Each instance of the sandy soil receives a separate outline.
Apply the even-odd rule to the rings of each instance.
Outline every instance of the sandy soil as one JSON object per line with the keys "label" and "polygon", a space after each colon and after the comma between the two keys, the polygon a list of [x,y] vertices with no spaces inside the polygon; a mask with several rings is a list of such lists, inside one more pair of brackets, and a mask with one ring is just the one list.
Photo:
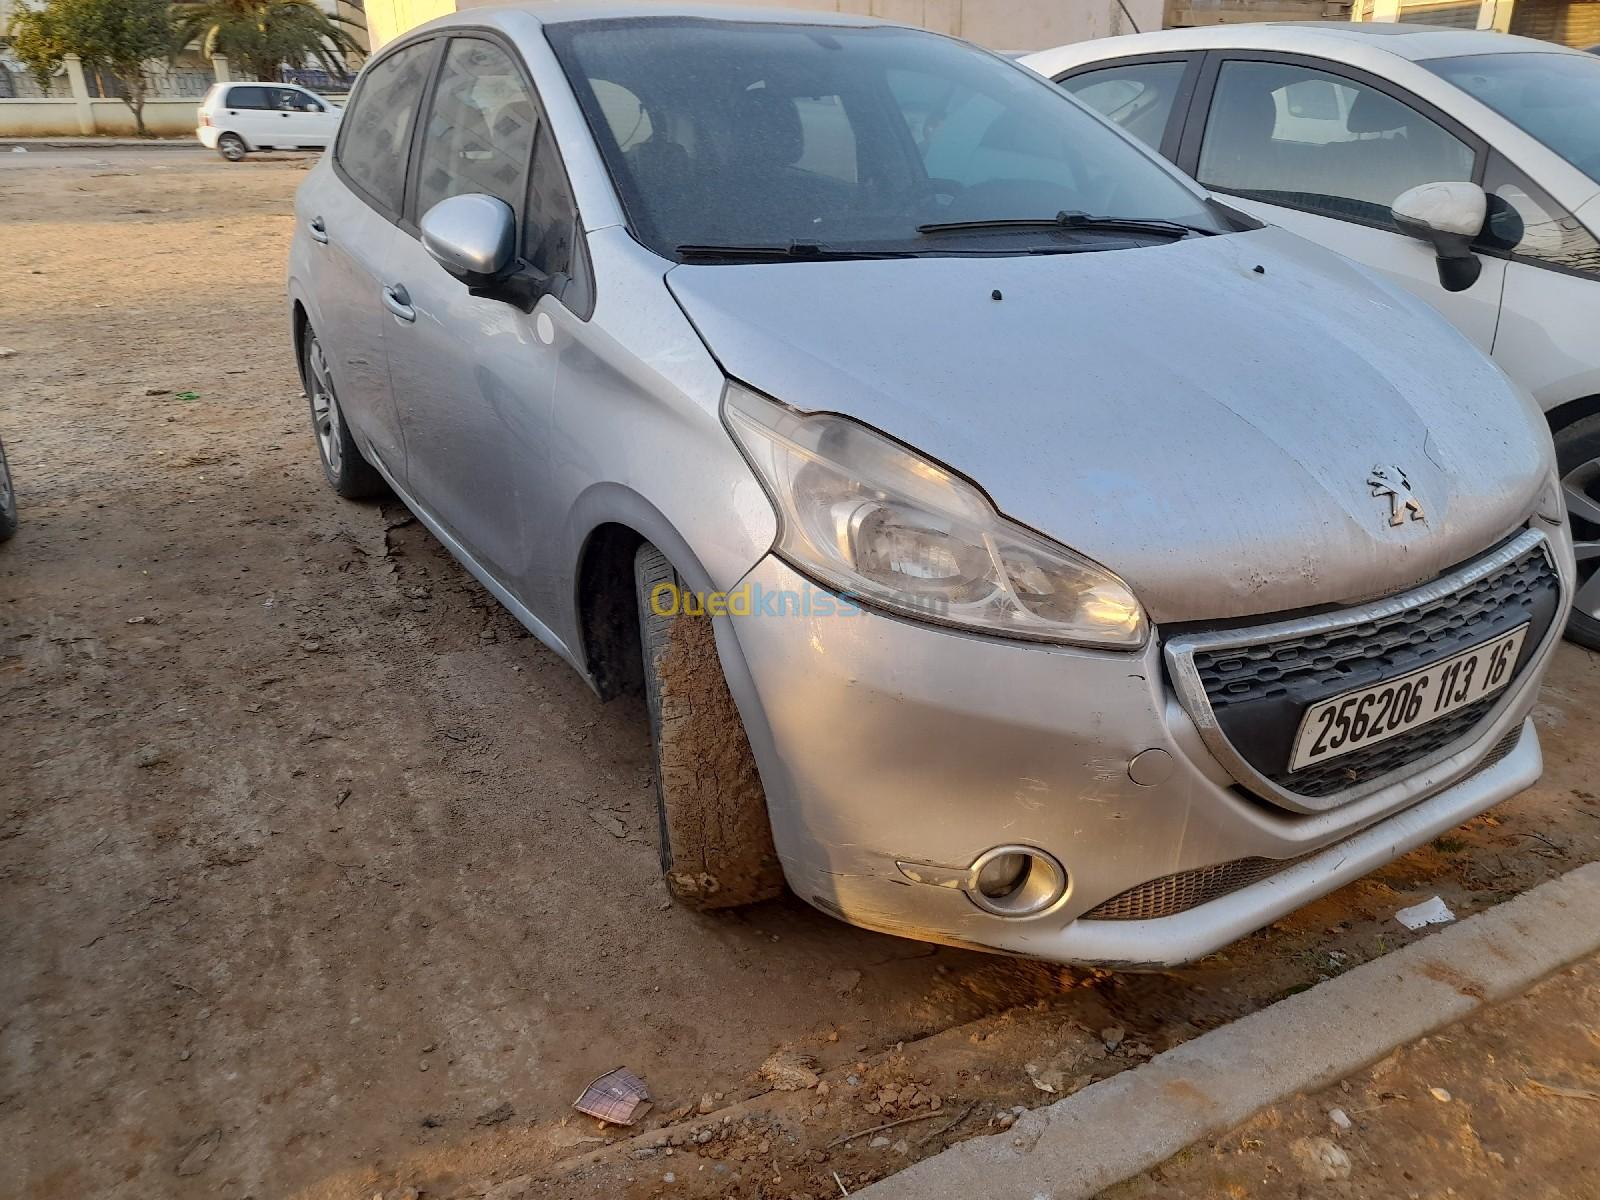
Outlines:
{"label": "sandy soil", "polygon": [[[0,1197],[320,1198],[637,1195],[832,1196],[1063,1093],[1411,939],[1391,914],[1437,892],[1465,914],[1600,855],[1596,659],[1565,647],[1541,711],[1549,763],[1545,783],[1451,836],[1183,973],[1111,977],[934,948],[849,929],[786,897],[738,915],[695,916],[671,905],[657,873],[645,714],[637,703],[606,706],[516,626],[398,506],[343,503],[322,484],[287,343],[281,288],[291,193],[307,164],[289,157],[244,163],[133,152],[64,156],[0,172],[0,347],[0,424],[20,490],[23,530],[0,555],[0,1040]],[[568,1109],[585,1081],[624,1063],[648,1080],[658,1104],[627,1140]],[[836,1138],[910,1116],[926,1118],[834,1147]]]}
{"label": "sandy soil", "polygon": [[1192,1147],[1157,1170],[1108,1192],[1105,1200],[1192,1200],[1249,1196],[1327,1197],[1331,1200],[1571,1200],[1600,1196],[1600,1152],[1592,1137],[1600,1111],[1600,959],[1590,959],[1556,975],[1523,996],[1403,1049],[1363,1073],[1321,1092],[1279,1105],[1212,1143]]}

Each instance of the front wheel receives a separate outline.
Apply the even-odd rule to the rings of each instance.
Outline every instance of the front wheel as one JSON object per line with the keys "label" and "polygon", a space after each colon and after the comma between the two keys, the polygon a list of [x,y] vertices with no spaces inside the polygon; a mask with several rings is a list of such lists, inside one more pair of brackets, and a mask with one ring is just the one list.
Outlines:
{"label": "front wheel", "polygon": [[660,864],[672,896],[682,904],[701,911],[736,907],[775,897],[783,890],[783,877],[774,846],[763,789],[746,733],[720,665],[711,617],[685,613],[683,582],[663,554],[648,542],[636,552],[635,578],[640,614],[646,693],[652,735],[660,832]]}
{"label": "front wheel", "polygon": [[238,162],[244,159],[248,152],[248,147],[244,141],[239,135],[232,133],[224,133],[218,138],[217,149],[219,155],[229,162]]}
{"label": "front wheel", "polygon": [[1555,438],[1558,465],[1577,558],[1577,586],[1566,632],[1569,639],[1591,649],[1600,650],[1600,413],[1571,423],[1556,431]]}

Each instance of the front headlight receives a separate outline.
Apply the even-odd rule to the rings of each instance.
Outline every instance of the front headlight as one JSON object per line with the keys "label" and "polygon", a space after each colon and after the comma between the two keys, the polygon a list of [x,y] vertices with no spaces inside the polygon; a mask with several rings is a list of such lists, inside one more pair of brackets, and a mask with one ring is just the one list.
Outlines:
{"label": "front headlight", "polygon": [[1014,638],[1130,649],[1143,645],[1148,631],[1144,611],[1126,584],[1105,569],[999,515],[984,495],[958,476],[867,427],[839,416],[800,413],[731,382],[724,397],[724,418],[779,508],[781,532],[776,551],[795,567],[831,587],[864,602],[921,619]]}

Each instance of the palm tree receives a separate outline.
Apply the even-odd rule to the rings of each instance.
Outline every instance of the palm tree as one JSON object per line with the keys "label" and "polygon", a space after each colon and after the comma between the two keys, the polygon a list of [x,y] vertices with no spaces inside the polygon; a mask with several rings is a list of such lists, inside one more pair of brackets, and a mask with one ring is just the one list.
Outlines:
{"label": "palm tree", "polygon": [[256,79],[275,80],[283,63],[299,64],[313,58],[332,75],[339,76],[347,72],[347,55],[359,54],[360,48],[346,29],[346,19],[328,15],[312,0],[202,0],[198,3],[174,4],[174,18],[182,45],[199,37],[204,55],[223,54]]}

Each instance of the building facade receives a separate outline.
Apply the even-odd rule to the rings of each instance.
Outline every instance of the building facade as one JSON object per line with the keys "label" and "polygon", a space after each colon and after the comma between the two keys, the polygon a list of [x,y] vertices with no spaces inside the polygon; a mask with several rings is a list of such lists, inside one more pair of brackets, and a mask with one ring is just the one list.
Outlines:
{"label": "building facade", "polygon": [[1165,28],[1186,28],[1224,24],[1272,21],[1348,20],[1352,12],[1352,0],[1167,0],[1165,19]]}
{"label": "building facade", "polygon": [[[956,35],[999,50],[1033,50],[1099,37],[1167,28],[1244,21],[1349,19],[1352,0],[727,0],[749,4],[858,13]],[[365,9],[374,47],[426,20],[489,0],[366,0]]]}
{"label": "building facade", "polygon": [[1358,0],[1352,13],[1355,20],[1415,22],[1461,28],[1491,29],[1582,48],[1600,45],[1600,0]]}
{"label": "building facade", "polygon": [[[867,15],[956,35],[999,50],[1014,51],[1036,50],[1077,40],[1163,28],[1165,0],[914,0],[737,0],[750,6],[796,8]],[[433,17],[495,0],[374,0],[366,0],[365,7],[373,47]]]}

